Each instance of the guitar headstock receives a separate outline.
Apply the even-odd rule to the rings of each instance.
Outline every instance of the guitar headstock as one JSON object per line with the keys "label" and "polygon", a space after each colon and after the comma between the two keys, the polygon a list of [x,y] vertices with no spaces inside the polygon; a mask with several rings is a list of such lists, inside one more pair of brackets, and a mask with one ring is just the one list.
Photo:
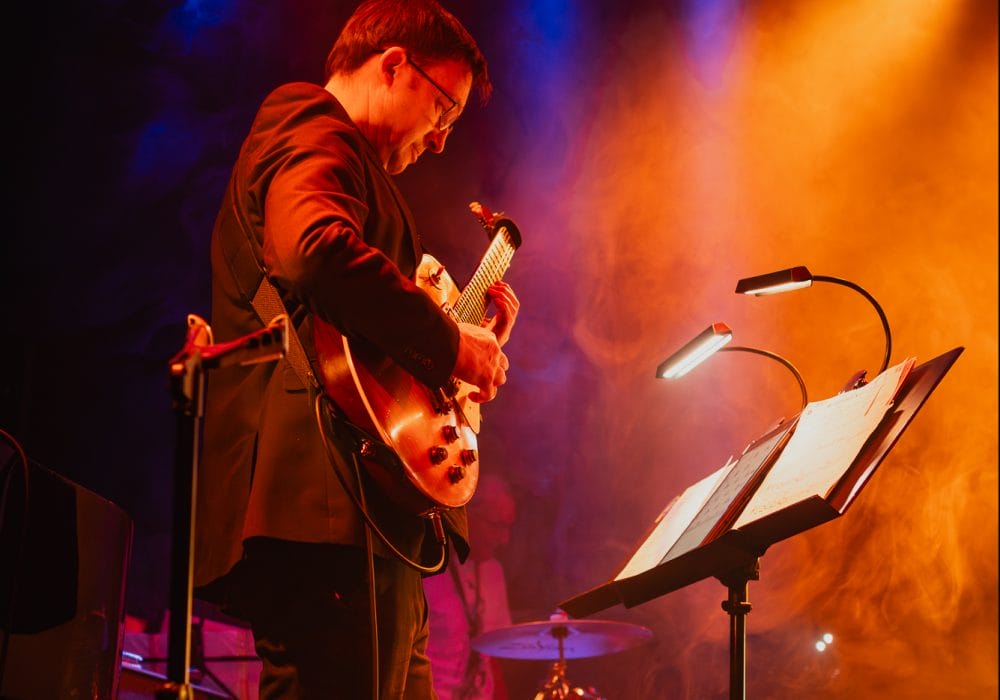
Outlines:
{"label": "guitar headstock", "polygon": [[502,212],[493,212],[487,207],[479,202],[470,202],[469,209],[479,222],[491,240],[493,239],[498,230],[503,229],[507,231],[507,238],[514,249],[521,245],[521,235],[515,224]]}
{"label": "guitar headstock", "polygon": [[504,216],[503,212],[494,213],[487,207],[479,202],[470,202],[469,207],[470,211],[476,218],[487,232],[492,234],[496,221]]}

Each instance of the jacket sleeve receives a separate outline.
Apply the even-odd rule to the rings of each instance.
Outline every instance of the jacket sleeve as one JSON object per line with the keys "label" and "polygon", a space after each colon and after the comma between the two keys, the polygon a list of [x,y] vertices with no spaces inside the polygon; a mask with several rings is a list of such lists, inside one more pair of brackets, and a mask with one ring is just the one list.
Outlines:
{"label": "jacket sleeve", "polygon": [[451,375],[458,352],[458,327],[393,261],[414,248],[401,201],[397,201],[380,164],[373,162],[356,128],[313,106],[290,109],[274,106],[275,117],[270,119],[267,105],[258,120],[260,135],[251,161],[255,167],[249,178],[251,207],[263,218],[263,256],[270,279],[347,337],[364,339],[431,388],[443,385]]}

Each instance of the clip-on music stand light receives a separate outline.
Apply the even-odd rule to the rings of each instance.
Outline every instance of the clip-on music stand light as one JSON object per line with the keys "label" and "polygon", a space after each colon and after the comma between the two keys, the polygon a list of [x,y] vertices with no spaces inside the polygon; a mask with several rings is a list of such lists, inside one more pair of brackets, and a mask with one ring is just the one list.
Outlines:
{"label": "clip-on music stand light", "polygon": [[[885,344],[883,359],[876,376],[888,367],[892,350],[891,334],[886,314],[873,295],[856,283],[837,277],[821,275],[814,275],[804,266],[795,267],[742,279],[738,281],[735,293],[753,296],[766,296],[808,287],[815,281],[828,282],[848,287],[861,294],[872,305],[879,317],[884,332]],[[858,381],[862,380],[864,374],[859,372]]]}
{"label": "clip-on music stand light", "polygon": [[[276,361],[286,354],[288,346],[287,316],[278,316],[266,327],[229,342],[213,344],[211,327],[194,313],[187,316],[188,331],[185,345],[169,362],[170,386],[177,418],[173,502],[173,522],[171,556],[170,613],[168,640],[167,681],[156,693],[157,700],[188,700],[195,696],[190,677],[192,653],[191,621],[193,602],[193,571],[196,493],[200,446],[199,429],[204,407],[205,371],[235,365],[247,365]],[[225,687],[209,670],[203,668],[220,686]]]}

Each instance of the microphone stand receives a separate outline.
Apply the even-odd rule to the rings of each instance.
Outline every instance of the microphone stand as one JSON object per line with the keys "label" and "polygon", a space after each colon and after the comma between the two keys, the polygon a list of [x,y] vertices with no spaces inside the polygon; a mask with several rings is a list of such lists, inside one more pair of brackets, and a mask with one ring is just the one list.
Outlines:
{"label": "microphone stand", "polygon": [[174,409],[177,417],[173,504],[173,521],[171,555],[170,616],[168,639],[167,681],[156,692],[156,700],[193,700],[194,694],[190,679],[192,648],[191,620],[193,601],[193,574],[196,490],[200,447],[199,430],[204,408],[205,371],[232,365],[247,365],[279,360],[288,350],[287,316],[277,316],[267,327],[227,343],[213,344],[211,327],[196,314],[188,314],[188,330],[185,345],[169,362],[170,385]]}

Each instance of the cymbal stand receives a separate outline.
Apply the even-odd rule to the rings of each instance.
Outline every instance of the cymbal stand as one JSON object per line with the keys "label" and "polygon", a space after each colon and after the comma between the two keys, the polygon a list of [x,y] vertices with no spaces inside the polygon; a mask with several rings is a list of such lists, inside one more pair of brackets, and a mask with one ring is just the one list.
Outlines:
{"label": "cymbal stand", "polygon": [[568,627],[558,626],[552,629],[551,635],[556,638],[558,645],[559,658],[553,665],[544,685],[535,695],[533,700],[566,700],[573,697],[579,700],[607,700],[594,687],[572,687],[566,676],[566,663],[564,645],[564,640],[569,634]]}
{"label": "cymbal stand", "polygon": [[546,681],[542,688],[534,695],[534,700],[563,700],[569,697],[571,690],[570,685],[566,677],[566,663],[564,653],[564,640],[568,633],[567,627],[554,627],[551,633],[557,640],[559,656],[557,661],[552,666]]}

